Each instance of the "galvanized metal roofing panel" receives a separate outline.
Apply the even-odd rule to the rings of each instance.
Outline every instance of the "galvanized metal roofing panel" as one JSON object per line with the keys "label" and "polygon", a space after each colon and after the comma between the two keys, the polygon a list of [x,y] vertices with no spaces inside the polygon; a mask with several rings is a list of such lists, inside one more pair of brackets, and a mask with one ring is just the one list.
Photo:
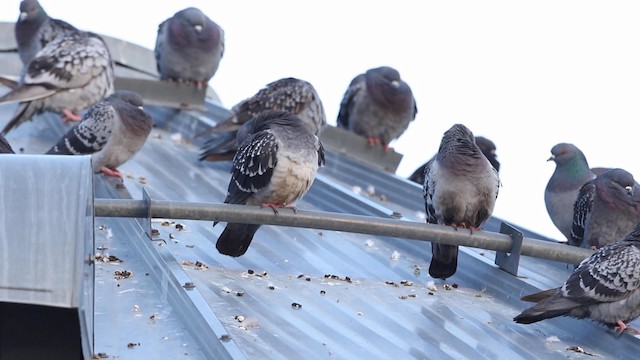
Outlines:
{"label": "galvanized metal roofing panel", "polygon": [[[343,232],[265,225],[258,231],[247,254],[236,259],[218,254],[214,244],[224,224],[212,228],[212,222],[188,220],[178,222],[158,219],[151,224],[159,233],[151,242],[132,219],[98,219],[95,223],[112,230],[96,229],[97,246],[109,247],[109,252],[125,260],[121,265],[99,264],[96,270],[96,351],[128,359],[160,354],[180,358],[226,357],[231,358],[375,358],[538,359],[593,358],[588,354],[568,350],[575,345],[601,358],[633,359],[640,349],[638,338],[628,335],[618,336],[603,326],[587,321],[561,318],[530,325],[515,324],[511,319],[528,305],[518,300],[521,295],[561,284],[571,271],[565,264],[523,257],[518,278],[495,267],[492,252],[462,248],[457,273],[449,282],[433,281],[426,272],[430,258],[429,244],[420,241]],[[123,190],[96,174],[96,196],[142,199],[144,187],[153,199],[202,202],[222,202],[229,180],[230,163],[199,163],[197,145],[190,142],[195,134],[224,117],[228,111],[208,102],[206,112],[149,107],[156,126],[140,154],[120,168],[125,175]],[[420,187],[390,174],[379,172],[329,151],[326,167],[321,170],[310,192],[298,204],[298,208],[386,217],[397,211],[405,216],[397,221],[425,221],[419,217],[423,209]],[[54,115],[41,116],[11,132],[8,137],[14,147],[28,153],[43,153],[65,129]],[[114,268],[133,269],[134,277],[115,281]],[[354,185],[366,189],[370,185],[384,198],[353,192]],[[494,217],[485,229],[495,232],[500,221]],[[13,106],[1,106],[2,119],[10,116]],[[186,281],[193,284],[185,289],[180,284]],[[128,342],[141,344],[128,349]]]}

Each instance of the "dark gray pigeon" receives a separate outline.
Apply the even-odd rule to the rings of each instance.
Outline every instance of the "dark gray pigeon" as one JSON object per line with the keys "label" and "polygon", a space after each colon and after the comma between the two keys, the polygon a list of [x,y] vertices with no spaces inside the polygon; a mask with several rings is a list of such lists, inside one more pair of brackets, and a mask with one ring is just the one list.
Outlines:
{"label": "dark gray pigeon", "polygon": [[581,187],[574,206],[573,225],[569,245],[597,249],[620,239],[632,231],[640,221],[640,185],[636,183],[632,174],[622,169],[612,169],[587,182]]}
{"label": "dark gray pigeon", "polygon": [[391,141],[400,137],[415,118],[417,113],[416,101],[408,84],[401,79],[398,71],[390,67],[372,68],[365,73],[359,75],[352,80],[343,97],[337,119],[337,126],[367,138],[370,145],[379,144],[388,150],[388,145]]}
{"label": "dark gray pigeon", "polygon": [[588,181],[594,179],[596,175],[590,169],[585,156],[575,145],[567,143],[559,143],[551,149],[551,157],[546,161],[555,161],[556,167],[545,189],[544,198],[547,211],[553,223],[569,241],[571,238],[571,231],[573,224],[574,205],[581,187]]}
{"label": "dark gray pigeon", "polygon": [[[233,160],[232,174],[225,203],[230,204],[257,205],[271,207],[277,215],[276,208],[287,207],[293,208],[294,203],[304,195],[311,186],[315,178],[318,168],[324,165],[324,150],[318,138],[307,130],[296,116],[284,111],[265,111],[243,125],[238,134],[240,146]],[[216,242],[216,247],[221,254],[237,257],[246,253],[254,235],[261,225],[228,223]]]}
{"label": "dark gray pigeon", "polygon": [[200,160],[219,161],[232,159],[238,147],[236,139],[236,134],[241,125],[254,117],[259,113],[266,110],[272,110],[285,111],[297,116],[308,130],[318,137],[327,124],[323,105],[318,94],[315,89],[309,82],[294,78],[283,78],[270,83],[253,96],[242,101],[234,106],[231,110],[232,116],[197,135],[202,136],[209,133],[222,133],[206,141],[202,149]]}
{"label": "dark gray pigeon", "polygon": [[12,154],[15,153],[12,148],[10,144],[4,136],[0,134],[0,153],[8,153]]}
{"label": "dark gray pigeon", "polygon": [[[498,194],[500,182],[497,170],[491,165],[488,159],[484,156],[475,142],[473,133],[465,126],[461,124],[456,124],[444,133],[437,155],[427,163],[423,190],[427,219],[427,223],[451,226],[456,229],[460,227],[478,231],[481,225],[491,216]],[[452,276],[457,268],[458,246],[432,243],[432,258],[429,270],[430,275],[435,278],[445,279]]]}
{"label": "dark gray pigeon", "polygon": [[518,323],[528,324],[560,316],[568,316],[582,319],[587,318],[611,326],[620,333],[629,328],[627,323],[637,318],[640,314],[640,246],[640,225],[638,225],[623,239],[602,248],[581,263],[560,288],[551,289],[522,297],[522,301],[537,302],[537,304],[525,310],[513,319]]}
{"label": "dark gray pigeon", "polygon": [[28,65],[31,61],[42,48],[55,39],[70,33],[78,31],[75,27],[62,20],[50,18],[37,0],[23,0],[20,4],[20,14],[14,29],[15,37],[18,47],[18,52],[21,60],[24,65]]}
{"label": "dark gray pigeon", "polygon": [[91,154],[93,172],[102,172],[107,175],[123,177],[116,168],[130,159],[141,149],[152,129],[153,122],[150,116],[143,108],[143,100],[136,92],[120,90],[103,100],[93,105],[84,116],[83,120],[65,134],[47,153],[57,155],[82,155]]}
{"label": "dark gray pigeon", "polygon": [[[499,172],[500,168],[500,164],[497,159],[496,148],[495,144],[490,140],[484,137],[480,136],[476,136],[475,141],[481,151],[489,161],[494,168]],[[412,173],[408,179],[421,185],[424,184],[424,172],[427,162],[418,168]]]}
{"label": "dark gray pigeon", "polygon": [[158,72],[162,80],[170,80],[185,83],[194,83],[200,88],[205,87],[210,79],[215,75],[224,52],[224,32],[220,26],[214,22],[198,9],[193,7],[189,7],[176,13],[170,18],[162,22],[158,28],[155,50],[155,54]]}
{"label": "dark gray pigeon", "polygon": [[82,118],[77,113],[105,97],[113,93],[114,70],[111,56],[105,43],[98,35],[88,32],[76,31],[55,39],[44,47],[28,65],[23,78],[17,87],[0,97],[0,104],[19,103],[14,115],[2,130],[2,134],[6,134],[13,128],[30,119],[35,115],[47,110],[63,114],[63,120],[69,119],[78,121]]}

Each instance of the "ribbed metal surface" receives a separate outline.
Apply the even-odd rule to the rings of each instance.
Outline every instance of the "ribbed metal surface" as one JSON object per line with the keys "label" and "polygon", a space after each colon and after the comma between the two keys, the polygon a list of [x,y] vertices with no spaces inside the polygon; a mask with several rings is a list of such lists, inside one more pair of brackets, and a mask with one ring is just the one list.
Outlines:
{"label": "ribbed metal surface", "polygon": [[[561,318],[530,325],[515,324],[511,319],[527,306],[518,297],[544,287],[559,286],[572,270],[565,264],[523,257],[518,278],[495,267],[493,252],[461,248],[458,273],[446,283],[431,280],[426,271],[431,256],[429,243],[404,239],[311,229],[265,225],[257,233],[247,254],[237,259],[218,254],[214,244],[225,223],[212,227],[212,221],[157,219],[151,224],[159,233],[152,242],[141,235],[130,219],[97,219],[111,229],[113,238],[97,233],[97,242],[114,246],[112,252],[124,258],[127,267],[135,268],[136,278],[121,280],[121,288],[116,287],[108,264],[96,269],[96,350],[121,358],[149,358],[163,354],[162,358],[207,358],[210,353],[236,358],[310,359],[401,358],[436,359],[593,359],[590,355],[568,350],[575,345],[603,359],[634,359],[640,351],[640,340],[630,335],[617,336],[613,331],[592,322]],[[96,193],[101,196],[141,199],[144,186],[155,200],[202,202],[221,202],[226,195],[230,163],[202,163],[197,160],[199,148],[188,141],[208,124],[225,116],[226,110],[210,105],[207,114],[150,107],[156,126],[140,154],[119,169],[125,174],[125,191],[115,189],[111,182],[96,182]],[[350,160],[329,153],[326,166],[308,194],[297,204],[300,209],[386,217],[397,211],[410,220],[423,222],[420,188],[394,176],[353,164]],[[7,136],[15,148],[34,153],[45,151],[64,130],[56,117],[48,116],[23,125]],[[354,186],[366,191],[370,184],[378,196],[355,193]],[[492,219],[485,228],[497,232],[500,220]],[[195,287],[188,289],[174,286],[186,278]],[[14,107],[2,106],[1,117],[6,119]],[[126,349],[128,339],[142,345]],[[135,304],[146,310],[137,314],[131,310]],[[533,232],[523,231],[527,237],[538,237]]]}

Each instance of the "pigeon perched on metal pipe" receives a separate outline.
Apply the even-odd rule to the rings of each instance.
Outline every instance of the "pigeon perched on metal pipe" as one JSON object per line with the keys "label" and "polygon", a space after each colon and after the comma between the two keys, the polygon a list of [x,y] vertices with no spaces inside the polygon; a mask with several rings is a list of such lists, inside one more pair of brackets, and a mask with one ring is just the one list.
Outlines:
{"label": "pigeon perched on metal pipe", "polygon": [[231,160],[239,146],[236,137],[237,130],[246,122],[261,112],[268,110],[286,111],[298,117],[306,128],[314,135],[319,136],[326,125],[326,119],[323,105],[318,94],[315,89],[309,82],[294,78],[283,78],[270,83],[251,97],[244,100],[234,106],[231,110],[232,116],[199,134],[198,137],[213,133],[217,135],[207,140],[203,146],[200,160],[216,161]]}
{"label": "pigeon perched on metal pipe", "polygon": [[574,206],[573,223],[569,245],[597,249],[620,239],[631,232],[640,221],[640,185],[634,179],[633,175],[625,170],[616,168],[599,175],[594,179],[587,182],[580,189]]}
{"label": "pigeon perched on metal pipe", "polygon": [[[480,136],[476,136],[475,141],[481,151],[489,161],[494,168],[499,172],[500,168],[500,163],[497,159],[496,148],[495,144],[487,138]],[[424,163],[411,174],[408,179],[421,185],[424,183],[424,174],[425,168],[427,163]]]}
{"label": "pigeon perched on metal pipe", "polygon": [[143,108],[143,100],[137,93],[120,89],[110,96],[92,106],[84,116],[83,120],[65,134],[47,153],[57,155],[80,155],[91,154],[93,172],[101,172],[107,175],[123,177],[116,168],[129,160],[141,149],[152,129],[153,123],[151,117]]}
{"label": "pigeon perched on metal pipe", "polygon": [[590,169],[585,156],[579,148],[572,144],[566,143],[559,143],[551,149],[551,157],[546,161],[555,161],[556,167],[546,186],[544,194],[544,198],[547,211],[552,221],[558,230],[565,236],[567,240],[571,240],[571,231],[573,224],[574,205],[580,189],[586,182],[595,178],[596,174]]}
{"label": "pigeon perched on metal pipe", "polygon": [[387,149],[390,142],[400,137],[415,118],[417,113],[417,105],[409,85],[401,79],[398,70],[386,66],[370,69],[366,73],[356,76],[349,85],[342,99],[336,125],[366,138],[370,145],[380,145]]}
{"label": "pigeon perched on metal pipe", "polygon": [[[498,194],[500,183],[498,172],[480,150],[471,131],[465,126],[461,124],[456,124],[444,133],[438,152],[434,158],[427,163],[425,170],[425,177],[423,192],[427,217],[427,223],[477,230],[492,214]],[[432,243],[432,258],[429,271],[431,277],[445,279],[455,274],[457,268],[458,246]]]}
{"label": "pigeon perched on metal pipe", "polygon": [[178,12],[160,24],[158,29],[154,53],[156,58],[157,68],[161,80],[169,80],[178,82],[195,84],[199,88],[205,87],[217,71],[224,52],[224,32],[222,28],[208,17],[200,9],[189,7]]}
{"label": "pigeon perched on metal pipe", "polygon": [[582,319],[587,318],[613,327],[617,332],[621,333],[630,328],[627,323],[637,318],[640,314],[640,245],[640,223],[626,236],[620,240],[603,247],[588,258],[582,261],[561,287],[547,290],[522,297],[522,301],[537,302],[535,305],[525,310],[514,318],[515,323],[530,324],[543,320],[561,316],[567,316]]}
{"label": "pigeon perched on metal pipe", "polygon": [[64,21],[58,19],[50,18],[37,0],[23,0],[20,4],[20,14],[14,28],[14,33],[18,48],[18,53],[23,64],[27,66],[40,50],[50,42],[67,34],[78,31],[75,27]]}
{"label": "pigeon perched on metal pipe", "polygon": [[12,117],[2,130],[3,135],[43,111],[54,111],[62,114],[64,119],[79,121],[82,117],[77,113],[114,92],[114,72],[112,59],[106,44],[100,36],[92,33],[81,31],[74,31],[55,39],[44,47],[26,66],[26,71],[17,87],[0,97],[0,104],[19,103]]}
{"label": "pigeon perched on metal pipe", "polygon": [[[318,168],[325,164],[324,150],[319,139],[306,128],[297,116],[283,111],[265,111],[245,123],[238,131],[238,140],[240,146],[233,159],[233,165],[227,195],[224,203],[231,204],[256,205],[272,208],[277,215],[277,208],[287,207],[295,209],[294,205],[310,188],[315,178]],[[237,257],[246,253],[253,238],[260,225],[248,224],[228,223],[216,242],[216,247],[221,254]]]}

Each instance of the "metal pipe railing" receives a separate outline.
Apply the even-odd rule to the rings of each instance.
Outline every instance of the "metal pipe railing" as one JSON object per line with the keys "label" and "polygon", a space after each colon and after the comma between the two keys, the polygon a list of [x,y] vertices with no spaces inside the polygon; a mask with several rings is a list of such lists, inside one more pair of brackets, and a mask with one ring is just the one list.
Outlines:
{"label": "metal pipe railing", "polygon": [[[145,200],[101,199],[95,198],[95,217],[131,217],[146,218],[149,213],[151,218],[185,219],[275,225],[310,228],[394,237],[472,247],[503,252],[511,252],[513,244],[511,237],[505,234],[483,231],[471,231],[464,229],[454,229],[450,227],[395,219],[337,213],[299,210],[295,213],[289,209],[280,209],[276,217],[272,209],[255,206],[234,205],[219,203],[205,203],[150,200],[149,210]],[[532,238],[524,238],[521,250],[522,255],[568,263],[577,264],[594,252],[590,250]]]}

